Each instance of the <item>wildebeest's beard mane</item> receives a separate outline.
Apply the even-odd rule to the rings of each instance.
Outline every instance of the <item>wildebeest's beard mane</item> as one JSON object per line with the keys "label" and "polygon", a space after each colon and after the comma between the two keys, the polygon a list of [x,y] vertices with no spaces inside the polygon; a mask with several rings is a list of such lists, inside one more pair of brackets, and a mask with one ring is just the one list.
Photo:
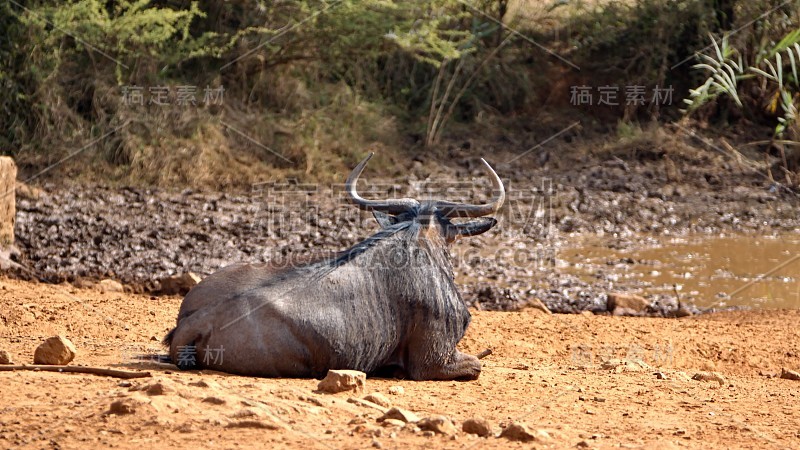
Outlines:
{"label": "wildebeest's beard mane", "polygon": [[452,280],[452,266],[449,253],[444,239],[437,235],[433,238],[421,238],[422,226],[417,221],[405,221],[388,227],[324,262],[317,275],[321,278],[345,264],[355,264],[361,268],[372,270],[376,272],[409,271],[436,271],[428,276],[444,276]]}

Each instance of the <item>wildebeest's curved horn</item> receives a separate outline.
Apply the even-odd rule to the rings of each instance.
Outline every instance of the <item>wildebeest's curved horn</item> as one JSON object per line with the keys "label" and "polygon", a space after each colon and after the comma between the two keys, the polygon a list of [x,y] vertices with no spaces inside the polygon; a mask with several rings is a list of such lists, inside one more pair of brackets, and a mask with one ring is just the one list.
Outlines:
{"label": "wildebeest's curved horn", "polygon": [[488,215],[497,211],[503,205],[505,198],[505,190],[501,180],[494,170],[485,159],[480,158],[492,178],[493,191],[497,192],[495,198],[489,203],[481,205],[464,204],[442,201],[436,203],[438,209],[442,211],[444,216],[450,218],[458,217],[467,218],[474,218]]}
{"label": "wildebeest's curved horn", "polygon": [[353,170],[347,179],[345,188],[351,199],[351,201],[361,209],[369,211],[379,211],[391,214],[400,214],[414,208],[419,206],[419,202],[415,199],[407,198],[384,200],[367,200],[363,198],[357,193],[356,186],[357,182],[367,163],[375,153],[370,153],[367,157],[360,162]]}

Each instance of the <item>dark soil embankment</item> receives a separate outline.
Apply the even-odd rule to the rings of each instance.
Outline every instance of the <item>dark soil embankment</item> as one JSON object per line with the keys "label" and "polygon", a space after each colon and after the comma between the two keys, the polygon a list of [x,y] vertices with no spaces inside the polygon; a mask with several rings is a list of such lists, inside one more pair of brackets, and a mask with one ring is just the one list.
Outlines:
{"label": "dark soil embankment", "polygon": [[[772,233],[800,228],[796,195],[764,179],[761,173],[731,167],[720,154],[696,149],[666,156],[634,149],[626,161],[610,152],[585,157],[583,161],[553,161],[540,168],[495,164],[508,187],[508,198],[495,229],[482,236],[460,242],[453,249],[457,278],[466,299],[488,309],[508,309],[518,307],[536,296],[554,311],[605,310],[607,291],[630,289],[605,275],[590,283],[559,270],[557,252],[584,235],[603,236],[613,248],[634,248],[645,236],[662,235],[711,234],[722,231]],[[191,271],[205,276],[230,263],[280,258],[289,263],[294,259],[342,250],[373,233],[377,227],[374,220],[346,203],[339,188],[292,185],[258,185],[249,193],[172,192],[132,188],[51,185],[44,185],[41,195],[18,197],[17,244],[22,252],[20,261],[31,269],[19,275],[52,282],[115,278],[138,292],[155,292],[160,277]],[[454,200],[480,200],[488,195],[488,182],[472,159],[452,166],[416,163],[409,171],[409,180],[395,179],[383,184],[366,174],[361,185],[367,196],[431,196]],[[657,299],[653,314],[667,314],[677,306],[674,297]]]}

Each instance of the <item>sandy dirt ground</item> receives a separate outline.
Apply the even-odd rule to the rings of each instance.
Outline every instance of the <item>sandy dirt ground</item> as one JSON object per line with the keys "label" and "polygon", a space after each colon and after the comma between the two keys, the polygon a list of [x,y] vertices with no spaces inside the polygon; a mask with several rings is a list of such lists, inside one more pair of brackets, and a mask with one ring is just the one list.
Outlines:
{"label": "sandy dirt ground", "polygon": [[[179,372],[171,365],[135,361],[131,355],[161,350],[158,341],[173,323],[181,298],[110,293],[0,278],[0,349],[10,352],[16,363],[31,363],[35,347],[50,335],[63,334],[79,348],[73,364],[149,371],[153,377],[125,380],[101,376],[24,371],[0,372],[0,448],[400,448],[754,448],[800,448],[800,381],[778,378],[781,368],[800,369],[800,311],[738,311],[672,319],[591,315],[550,315],[534,309],[511,312],[474,311],[472,324],[460,348],[474,354],[491,347],[477,382],[424,382],[369,378],[363,394],[325,394],[316,392],[317,380],[247,378],[212,372]],[[441,414],[453,420],[457,433],[443,434],[379,422],[380,410],[347,401],[374,392],[382,393],[392,405],[409,410],[423,418]],[[481,437],[461,431],[464,420],[485,417],[494,429],[490,437]],[[526,424],[535,439],[524,443],[497,436],[512,423]],[[713,371],[721,376],[708,382],[691,379],[698,371]]]}

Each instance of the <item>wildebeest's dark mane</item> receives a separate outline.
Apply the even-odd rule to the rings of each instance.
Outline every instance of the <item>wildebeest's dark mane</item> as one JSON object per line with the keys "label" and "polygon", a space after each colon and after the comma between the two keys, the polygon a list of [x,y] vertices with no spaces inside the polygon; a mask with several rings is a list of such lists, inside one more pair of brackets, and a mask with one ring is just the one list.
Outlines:
{"label": "wildebeest's dark mane", "polygon": [[336,268],[353,260],[370,249],[376,246],[385,240],[396,235],[401,232],[407,231],[411,231],[405,238],[414,238],[418,235],[419,229],[419,224],[411,221],[404,221],[385,228],[366,239],[341,252],[334,258],[330,262],[331,268]]}

